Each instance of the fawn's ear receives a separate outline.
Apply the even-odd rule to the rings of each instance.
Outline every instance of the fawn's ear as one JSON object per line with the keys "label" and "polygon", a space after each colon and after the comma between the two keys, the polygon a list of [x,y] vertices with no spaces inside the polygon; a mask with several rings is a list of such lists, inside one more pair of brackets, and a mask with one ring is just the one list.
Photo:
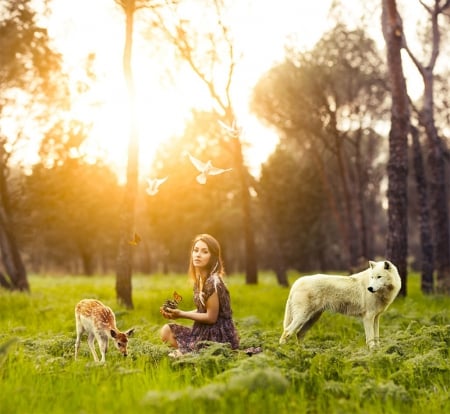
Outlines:
{"label": "fawn's ear", "polygon": [[112,338],[116,338],[117,334],[116,331],[111,329],[110,332]]}
{"label": "fawn's ear", "polygon": [[134,328],[127,330],[125,333],[127,336],[128,337],[132,336],[134,332],[135,328]]}

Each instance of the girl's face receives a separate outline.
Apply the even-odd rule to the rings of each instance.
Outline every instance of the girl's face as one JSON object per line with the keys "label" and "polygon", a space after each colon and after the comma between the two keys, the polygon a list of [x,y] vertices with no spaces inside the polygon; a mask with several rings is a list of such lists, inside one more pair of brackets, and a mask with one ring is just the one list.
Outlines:
{"label": "girl's face", "polygon": [[194,245],[192,252],[192,260],[194,268],[202,269],[206,268],[210,260],[211,256],[208,246],[204,241],[198,240]]}

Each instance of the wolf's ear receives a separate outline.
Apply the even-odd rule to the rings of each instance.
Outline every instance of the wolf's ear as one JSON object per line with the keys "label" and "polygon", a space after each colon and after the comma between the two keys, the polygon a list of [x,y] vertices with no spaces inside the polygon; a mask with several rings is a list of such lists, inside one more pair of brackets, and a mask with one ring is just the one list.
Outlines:
{"label": "wolf's ear", "polygon": [[369,264],[371,268],[374,268],[375,267],[377,263],[373,261],[369,261]]}
{"label": "wolf's ear", "polygon": [[389,270],[390,268],[390,263],[387,261],[385,261],[384,264],[384,268],[385,270]]}

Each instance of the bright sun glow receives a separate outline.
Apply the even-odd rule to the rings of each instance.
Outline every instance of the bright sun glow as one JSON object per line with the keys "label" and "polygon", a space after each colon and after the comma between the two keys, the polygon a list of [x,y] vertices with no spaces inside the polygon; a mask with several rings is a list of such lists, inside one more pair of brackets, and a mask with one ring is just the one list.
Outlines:
{"label": "bright sun glow", "polygon": [[[50,35],[55,39],[55,44],[63,54],[68,68],[74,75],[83,68],[86,56],[95,52],[98,81],[94,87],[96,98],[94,102],[81,100],[73,103],[74,116],[92,121],[94,125],[89,145],[90,150],[101,154],[106,161],[124,171],[126,161],[128,132],[127,125],[127,99],[122,70],[122,59],[124,36],[124,14],[113,0],[54,0],[49,26]],[[239,126],[243,128],[243,141],[248,143],[245,155],[248,164],[256,175],[260,165],[275,148],[277,137],[274,131],[265,129],[249,112],[248,105],[251,90],[262,73],[283,57],[283,47],[287,34],[296,33],[304,43],[300,47],[311,46],[324,30],[330,0],[318,3],[287,0],[273,1],[234,2],[243,9],[237,12],[234,30],[243,50],[243,55],[236,72],[235,87],[241,94],[235,102]],[[199,106],[203,107],[208,98],[204,84],[192,82],[192,74],[177,74],[175,86],[167,80],[165,69],[158,59],[149,55],[148,51],[139,50],[138,44],[133,51],[133,70],[136,84],[140,143],[140,167],[142,176],[148,173],[157,147],[161,142],[181,132],[192,107]]]}

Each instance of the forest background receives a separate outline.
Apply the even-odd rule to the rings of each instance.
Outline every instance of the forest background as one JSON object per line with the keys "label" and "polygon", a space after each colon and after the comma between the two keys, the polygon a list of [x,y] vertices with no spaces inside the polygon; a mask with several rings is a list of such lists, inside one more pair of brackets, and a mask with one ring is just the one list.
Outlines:
{"label": "forest background", "polygon": [[[239,87],[239,38],[232,33],[233,1],[181,1],[177,2],[111,1],[122,21],[123,43],[123,73],[127,92],[123,115],[130,125],[124,134],[126,166],[115,166],[92,149],[91,139],[97,120],[83,118],[75,107],[84,106],[87,112],[99,105],[93,92],[103,77],[96,70],[96,55],[88,47],[78,72],[66,71],[63,57],[44,23],[58,0],[44,2],[24,0],[2,2],[0,29],[0,244],[3,268],[0,283],[8,289],[29,290],[27,273],[95,275],[116,272],[118,300],[131,307],[131,274],[178,273],[187,270],[189,246],[196,233],[211,233],[221,242],[228,274],[245,272],[247,284],[258,283],[258,270],[272,270],[280,285],[287,285],[287,271],[354,271],[367,266],[367,261],[385,257],[397,263],[405,283],[408,268],[422,272],[422,288],[425,293],[450,291],[450,259],[448,145],[450,110],[448,100],[448,51],[449,1],[421,1],[416,21],[401,21],[406,2],[395,1],[369,2],[380,16],[379,27],[368,26],[369,15],[363,11],[357,23],[347,21],[345,5],[332,1],[328,27],[313,46],[305,49],[294,35],[286,38],[283,58],[254,81],[248,108],[262,123],[277,134],[277,146],[256,172],[246,157],[247,146],[258,146],[258,137],[247,137],[252,132],[239,117],[235,89]],[[133,76],[133,44],[147,45],[146,59],[167,66],[167,79],[176,79],[185,70],[206,96],[210,105],[192,108],[182,130],[159,144],[147,172],[140,165],[136,96],[142,87]],[[200,185],[186,153],[233,171],[209,178],[205,185]],[[401,60],[411,66],[406,74],[389,52],[391,39],[400,40]],[[147,179],[169,177],[154,196],[146,193]],[[394,74],[407,78],[409,95],[396,94]],[[398,117],[403,119],[399,141],[407,157],[398,152],[394,130]],[[395,110],[397,96],[403,103],[403,114]],[[171,59],[158,59],[157,51],[164,50]],[[145,139],[152,140],[157,131],[148,130]],[[406,26],[415,40],[407,44]],[[148,111],[147,117],[158,119],[158,113]],[[30,142],[39,144],[30,156]],[[174,124],[178,112],[174,101]]]}

